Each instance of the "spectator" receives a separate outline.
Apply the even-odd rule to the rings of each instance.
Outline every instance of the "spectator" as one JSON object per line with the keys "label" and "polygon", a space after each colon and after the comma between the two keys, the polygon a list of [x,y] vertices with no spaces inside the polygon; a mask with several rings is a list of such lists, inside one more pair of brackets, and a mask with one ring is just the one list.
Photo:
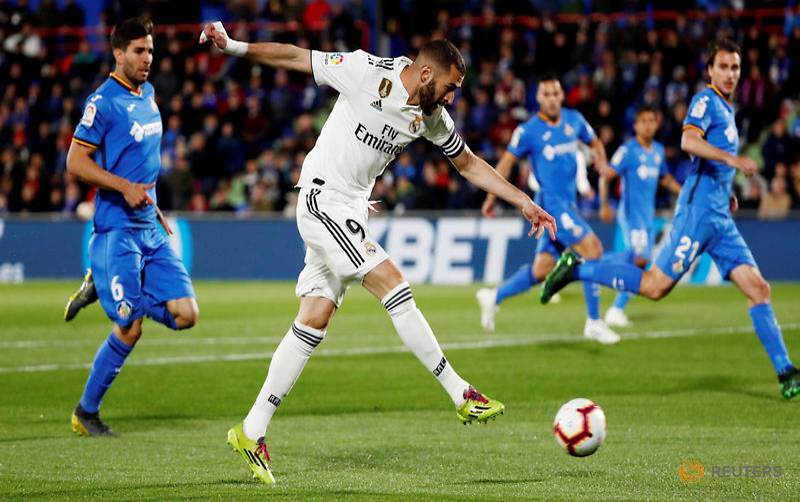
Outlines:
{"label": "spectator", "polygon": [[765,194],[759,206],[758,213],[759,218],[764,219],[781,219],[787,216],[791,207],[791,198],[786,189],[786,179],[781,176],[775,176],[770,183],[771,190]]}

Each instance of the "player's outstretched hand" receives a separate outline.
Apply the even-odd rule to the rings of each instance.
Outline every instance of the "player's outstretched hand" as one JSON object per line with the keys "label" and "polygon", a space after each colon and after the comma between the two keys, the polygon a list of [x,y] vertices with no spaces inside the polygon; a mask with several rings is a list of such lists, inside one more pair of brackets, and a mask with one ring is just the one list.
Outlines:
{"label": "player's outstretched hand", "polygon": [[555,219],[548,213],[529,199],[525,204],[521,211],[524,217],[531,223],[532,227],[528,234],[529,238],[535,234],[537,239],[547,230],[552,240],[556,238],[557,227]]}
{"label": "player's outstretched hand", "polygon": [[743,172],[747,176],[752,176],[758,172],[758,166],[756,161],[748,157],[738,156],[732,158],[730,166]]}
{"label": "player's outstretched hand", "polygon": [[204,43],[210,40],[215,46],[221,50],[225,50],[228,43],[228,37],[225,29],[221,22],[215,21],[204,26],[199,38],[199,43]]}
{"label": "player's outstretched hand", "polygon": [[496,213],[495,212],[495,208],[496,198],[493,194],[488,194],[482,206],[481,210],[483,217],[494,217]]}
{"label": "player's outstretched hand", "polygon": [[122,193],[129,206],[136,209],[143,207],[152,203],[152,200],[145,191],[154,187],[155,183],[144,184],[138,183],[128,183]]}

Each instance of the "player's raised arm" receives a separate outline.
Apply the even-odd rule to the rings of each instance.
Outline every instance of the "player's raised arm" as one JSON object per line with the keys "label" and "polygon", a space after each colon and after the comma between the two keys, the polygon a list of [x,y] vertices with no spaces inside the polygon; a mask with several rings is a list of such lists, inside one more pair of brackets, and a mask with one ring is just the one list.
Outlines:
{"label": "player's raised arm", "polygon": [[246,58],[252,61],[273,67],[297,71],[312,75],[311,56],[312,51],[289,44],[268,42],[260,43],[250,43],[234,40],[228,36],[222,23],[218,21],[204,26],[200,36],[199,42],[204,43],[209,40],[218,48],[227,54]]}
{"label": "player's raised arm", "polygon": [[[548,213],[532,201],[527,195],[507,181],[505,177],[483,160],[475,155],[465,143],[463,150],[455,157],[450,160],[461,175],[471,183],[489,193],[504,200],[518,208],[526,219],[531,223],[532,227],[528,235],[532,236],[536,232],[536,238],[540,237],[546,229],[554,241],[557,228],[555,219]],[[511,153],[505,153],[504,158],[508,164],[503,166],[506,177],[515,159]]]}

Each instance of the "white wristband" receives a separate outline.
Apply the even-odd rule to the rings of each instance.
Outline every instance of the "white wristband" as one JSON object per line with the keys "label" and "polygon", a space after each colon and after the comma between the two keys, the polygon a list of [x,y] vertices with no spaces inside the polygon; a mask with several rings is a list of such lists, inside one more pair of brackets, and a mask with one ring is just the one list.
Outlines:
{"label": "white wristband", "polygon": [[248,43],[235,40],[228,38],[226,48],[222,51],[226,54],[241,57],[245,56],[248,50]]}

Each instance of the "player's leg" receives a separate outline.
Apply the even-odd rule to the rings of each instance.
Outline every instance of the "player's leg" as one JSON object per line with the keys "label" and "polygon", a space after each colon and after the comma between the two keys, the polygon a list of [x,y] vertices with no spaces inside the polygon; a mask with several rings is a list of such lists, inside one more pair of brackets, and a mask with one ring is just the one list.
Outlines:
{"label": "player's leg", "polygon": [[[600,317],[600,286],[595,282],[583,281],[585,303],[587,308],[587,317],[584,328],[584,336],[589,339],[595,340],[603,344],[613,344],[619,342],[620,336],[608,327]],[[573,249],[586,260],[599,260],[603,255],[602,243],[594,232],[589,231],[582,239],[572,245]]]}
{"label": "player's leg", "polygon": [[[495,329],[495,318],[501,303],[506,299],[526,291],[542,280],[552,268],[555,263],[553,256],[558,256],[563,248],[556,248],[557,244],[548,238],[541,238],[537,243],[536,252],[532,263],[521,266],[516,272],[497,288],[482,288],[475,294],[481,311],[481,324],[484,330],[492,333]],[[546,256],[545,261],[540,258]]]}
{"label": "player's leg", "polygon": [[64,310],[64,320],[68,322],[75,318],[81,309],[93,303],[98,299],[94,282],[91,268],[89,268],[80,287],[70,296]]}
{"label": "player's leg", "polygon": [[[652,230],[641,228],[629,228],[627,222],[619,221],[623,237],[625,248],[619,261],[624,262],[631,262],[642,269],[646,268],[653,244],[653,234]],[[619,291],[616,296],[612,305],[607,311],[604,317],[605,322],[610,326],[625,327],[630,327],[632,324],[625,313],[625,309],[629,302],[631,295],[625,291]],[[604,258],[609,258],[609,253],[605,253]]]}
{"label": "player's leg", "polygon": [[683,210],[679,210],[674,219],[667,243],[658,256],[653,267],[647,271],[628,263],[621,263],[608,260],[584,261],[570,251],[563,253],[542,286],[541,301],[546,304],[551,296],[571,282],[577,280],[594,282],[610,288],[628,292],[655,300],[659,300],[669,293],[680,278],[703,251],[715,234],[714,222],[702,212],[690,207]]}
{"label": "player's leg", "polygon": [[778,376],[781,393],[787,399],[800,394],[800,375],[793,365],[786,348],[780,327],[771,304],[771,290],[769,284],[762,276],[748,247],[731,218],[718,222],[719,234],[714,246],[709,249],[709,253],[713,258],[723,277],[730,279],[744,294],[748,302],[749,312],[755,332],[768,355]]}
{"label": "player's leg", "polygon": [[403,342],[414,354],[427,370],[433,374],[448,394],[456,407],[460,420],[465,424],[473,421],[484,422],[504,412],[504,405],[479,393],[476,389],[458,375],[446,358],[431,328],[422,313],[417,307],[410,287],[392,261],[388,257],[364,276],[362,285],[381,301],[389,314],[396,331]]}
{"label": "player's leg", "polygon": [[250,439],[257,439],[265,435],[275,411],[289,392],[300,375],[315,348],[321,343],[325,336],[327,327],[337,308],[332,300],[319,296],[305,296],[300,298],[300,307],[297,316],[273,354],[269,365],[266,379],[244,422],[243,431]]}
{"label": "player's leg", "polygon": [[73,431],[83,435],[110,435],[112,431],[100,420],[99,409],[103,399],[133,348],[141,335],[141,322],[144,314],[141,307],[142,300],[140,278],[142,259],[138,244],[132,232],[121,231],[95,235],[90,244],[90,252],[98,296],[103,307],[110,319],[115,322],[114,329],[97,351],[79,403],[72,418]]}
{"label": "player's leg", "polygon": [[757,268],[748,264],[740,264],[730,274],[730,278],[744,294],[748,299],[749,312],[755,332],[768,355],[772,363],[779,380],[781,393],[785,398],[792,398],[800,393],[800,376],[797,369],[793,365],[786,348],[781,329],[771,304],[770,287]]}
{"label": "player's leg", "polygon": [[179,330],[194,327],[199,317],[199,311],[190,277],[183,263],[177,256],[171,247],[166,237],[159,229],[154,228],[142,232],[143,238],[144,269],[142,275],[143,309],[146,316],[172,329]]}

